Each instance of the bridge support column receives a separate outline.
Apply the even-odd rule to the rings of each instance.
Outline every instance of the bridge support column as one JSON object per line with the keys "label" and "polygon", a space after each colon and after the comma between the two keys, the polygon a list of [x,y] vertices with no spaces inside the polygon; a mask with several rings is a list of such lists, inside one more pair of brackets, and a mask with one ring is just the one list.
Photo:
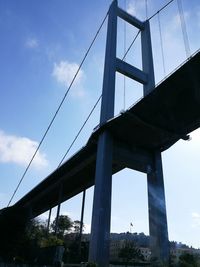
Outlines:
{"label": "bridge support column", "polygon": [[80,236],[80,243],[81,243],[83,228],[83,222],[84,216],[85,202],[86,192],[86,188],[83,192],[82,203],[81,213],[80,228],[80,234],[79,232]]}
{"label": "bridge support column", "polygon": [[59,196],[57,210],[56,219],[54,232],[56,233],[54,234],[57,234],[58,228],[58,224],[60,213],[60,209],[62,201],[63,188],[63,184],[61,183],[59,187]]}
{"label": "bridge support column", "polygon": [[96,167],[95,182],[95,186],[93,208],[92,223],[90,244],[89,261],[97,263],[99,267],[107,267],[109,264],[109,250],[110,228],[111,206],[112,175],[112,139],[108,132],[104,132],[99,138],[98,146]]}
{"label": "bridge support column", "polygon": [[[161,153],[157,151],[153,152],[153,156],[154,168],[147,174],[148,186],[148,194],[149,216],[149,227],[151,244],[150,245],[152,253],[152,257],[155,258],[162,263],[169,263],[169,253],[168,236],[167,221],[165,199],[164,186],[162,164]],[[148,81],[143,87],[144,96],[148,95],[155,87],[154,68],[153,64],[153,60],[151,38],[150,28],[149,21],[144,22],[144,30],[141,31],[142,60],[143,71],[148,74]]]}
{"label": "bridge support column", "polygon": [[77,256],[81,258],[81,243],[82,239],[83,227],[84,226],[83,223],[84,216],[85,202],[86,192],[86,188],[83,192],[82,203],[81,212],[80,227],[78,242],[79,242],[78,253],[78,255]]}
{"label": "bridge support column", "polygon": [[[105,129],[100,135],[98,139],[97,156],[96,161],[95,184],[93,206],[91,234],[89,257],[89,261],[97,263],[99,267],[107,267],[109,264],[109,250],[110,228],[111,206],[112,176],[112,167],[113,145],[112,136]],[[114,0],[111,5],[109,10],[108,17],[107,39],[106,46],[106,51],[104,69],[103,87],[100,124],[101,125],[114,116],[115,81],[116,61],[117,24],[117,0]]]}
{"label": "bridge support column", "polygon": [[160,152],[154,152],[154,169],[150,171],[147,175],[148,187],[148,194],[149,216],[149,221],[150,241],[150,245],[152,253],[152,258],[156,259],[160,262],[164,264],[168,264],[169,260],[169,250],[168,235],[167,222],[166,207],[165,200],[164,183],[163,178],[162,161]]}
{"label": "bridge support column", "polygon": [[50,226],[51,216],[52,208],[49,209],[49,214],[47,224],[47,228],[46,231],[47,229],[47,233],[48,235]]}

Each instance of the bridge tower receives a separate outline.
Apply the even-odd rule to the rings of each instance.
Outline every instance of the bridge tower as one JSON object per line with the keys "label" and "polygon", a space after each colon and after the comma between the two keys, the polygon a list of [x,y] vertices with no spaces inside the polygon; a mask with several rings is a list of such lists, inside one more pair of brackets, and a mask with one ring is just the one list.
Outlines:
{"label": "bridge tower", "polygon": [[[117,0],[113,0],[108,13],[108,22],[106,48],[104,71],[103,88],[100,123],[101,126],[114,116],[115,77],[116,71],[129,77],[143,84],[143,92],[144,96],[151,92],[155,87],[154,71],[149,20],[143,22],[132,16],[120,8],[118,6]],[[110,229],[111,209],[112,175],[113,151],[115,144],[112,136],[106,128],[101,133],[98,139],[95,178],[95,184],[93,205],[92,220],[91,235],[89,255],[89,261],[97,263],[99,267],[107,267],[109,264],[109,249]],[[169,258],[168,235],[166,209],[162,165],[161,152],[157,150],[148,152],[148,160],[151,161],[151,165],[145,164],[145,171],[147,175],[148,193],[149,228],[150,234],[152,256],[156,258],[162,263],[167,263]],[[116,57],[117,27],[117,16],[129,23],[133,26],[141,30],[141,43],[142,61],[143,69],[140,70]],[[146,151],[139,151],[136,157],[146,157]],[[125,155],[132,160],[132,155]]]}

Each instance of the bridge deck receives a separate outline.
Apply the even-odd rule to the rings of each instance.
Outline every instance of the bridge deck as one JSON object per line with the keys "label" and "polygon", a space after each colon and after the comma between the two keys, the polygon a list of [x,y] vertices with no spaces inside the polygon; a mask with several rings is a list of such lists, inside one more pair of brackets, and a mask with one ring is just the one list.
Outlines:
{"label": "bridge deck", "polygon": [[[95,130],[89,139],[88,144],[66,162],[58,169],[51,174],[37,186],[15,204],[16,207],[26,207],[31,204],[33,211],[33,218],[52,207],[58,204],[58,191],[61,181],[63,184],[63,201],[68,199],[94,184],[95,169],[97,142],[99,134],[105,129],[111,132],[115,143],[125,144],[129,147],[136,149],[142,149],[145,153],[149,153],[153,150],[158,149],[163,151],[171,146],[181,138],[186,139],[188,134],[200,126],[200,51],[161,83],[148,95],[124,113],[109,121],[104,125]],[[118,152],[114,149],[113,173],[114,173],[128,166],[125,161],[116,161]],[[137,170],[145,171],[143,166],[139,166]]]}

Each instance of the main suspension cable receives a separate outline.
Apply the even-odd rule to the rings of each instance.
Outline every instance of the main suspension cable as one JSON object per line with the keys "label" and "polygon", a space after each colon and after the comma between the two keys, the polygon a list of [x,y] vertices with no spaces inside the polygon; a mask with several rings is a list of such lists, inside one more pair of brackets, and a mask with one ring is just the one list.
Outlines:
{"label": "main suspension cable", "polygon": [[58,169],[61,165],[71,149],[77,139],[85,126],[87,122],[91,116],[97,106],[99,102],[102,97],[102,94],[101,94],[93,107],[87,117],[83,124],[79,130],[77,134],[70,145],[66,152],[62,158],[57,168]]}
{"label": "main suspension cable", "polygon": [[[8,203],[7,207],[9,207],[9,206],[12,201],[22,182],[32,163],[34,159],[51,127],[58,114],[75,80],[78,74],[94,43],[100,31],[104,24],[108,14],[107,12],[106,15],[103,20],[94,37],[79,66],[66,92],[57,109],[45,132],[36,150],[31,159],[22,176],[13,194]],[[88,116],[88,117],[84,123],[84,126],[82,126],[77,135],[70,146],[68,150],[70,150],[72,146],[78,137],[80,133],[96,107],[102,96],[102,94],[98,99],[94,107]],[[124,55],[122,59],[124,61],[131,48],[135,42],[141,30],[138,30],[138,31],[135,37],[127,50]],[[171,0],[154,14],[150,17],[147,19],[149,20],[153,18],[157,13],[161,11],[174,1],[175,0]],[[63,157],[59,165],[60,166],[65,158],[69,151],[67,151]],[[147,14],[147,7],[146,9],[146,16]]]}
{"label": "main suspension cable", "polygon": [[[72,147],[82,131],[86,124],[89,119],[97,106],[102,97],[102,94],[101,94],[93,107],[88,116],[81,127],[77,134],[70,145],[66,152],[62,158],[57,168],[58,169],[62,164],[64,160],[68,154]],[[126,50],[122,59],[122,61],[124,61],[126,57],[132,46],[136,40],[140,32],[140,30],[135,37],[127,50]]]}
{"label": "main suspension cable", "polygon": [[128,48],[124,55],[122,59],[122,61],[124,61],[127,55],[135,42],[138,36],[141,31],[142,30],[138,30],[138,31],[135,37]]}
{"label": "main suspension cable", "polygon": [[[59,164],[57,168],[59,168],[63,162],[75,142],[92,114],[99,102],[102,97],[102,94],[101,94],[91,111],[77,134],[66,152]],[[127,50],[126,49],[126,25],[124,22],[124,55],[122,59],[122,61],[126,61],[126,57],[136,40],[141,31],[139,29],[135,37],[129,46]],[[172,0],[157,12],[154,14],[158,14],[159,28],[161,44],[162,55],[163,65],[164,74],[166,73],[165,68],[164,53],[163,46],[163,42],[161,30],[160,16],[159,15],[160,11],[162,10],[172,2],[175,0]],[[125,80],[125,75],[124,78],[124,110],[125,108],[125,85],[126,87]],[[146,4],[146,17],[148,17],[147,4],[147,0],[145,0]],[[125,11],[126,9],[126,0],[124,0],[125,2]]]}
{"label": "main suspension cable", "polygon": [[89,53],[91,49],[99,34],[99,33],[103,26],[108,14],[108,12],[107,12],[94,37],[82,60],[67,90],[58,107],[44,134],[39,144],[25,170],[21,178],[8,203],[7,207],[9,207],[9,206],[12,201],[22,182],[32,163],[44,140],[52,125],[58,114],[73,84],[79,72]]}
{"label": "main suspension cable", "polygon": [[[102,93],[100,96],[93,107],[88,116],[81,127],[77,134],[73,140],[71,144],[62,158],[57,168],[59,168],[63,162],[70,150],[82,131],[84,127],[94,111],[102,97]],[[158,17],[159,30],[161,46],[162,54],[163,67],[164,75],[166,75],[165,64],[164,56],[163,41],[161,28],[160,15],[160,11],[161,11],[165,8],[172,2],[175,0],[171,0],[164,6],[159,10],[152,16],[149,19],[149,20],[155,16],[157,13]],[[126,24],[124,21],[124,55],[122,59],[122,61],[126,61],[126,57],[129,52],[131,48],[135,42],[140,32],[140,29],[137,33],[135,37],[127,50],[126,49]],[[146,20],[148,17],[148,7],[147,0],[145,0],[146,10]],[[124,77],[124,110],[125,108],[125,75]],[[126,9],[126,0],[124,0],[125,2],[125,11]]]}
{"label": "main suspension cable", "polygon": [[158,10],[156,11],[158,12],[156,12],[147,19],[150,20],[157,15],[157,13],[162,11],[163,10],[175,0],[171,0],[161,8]]}

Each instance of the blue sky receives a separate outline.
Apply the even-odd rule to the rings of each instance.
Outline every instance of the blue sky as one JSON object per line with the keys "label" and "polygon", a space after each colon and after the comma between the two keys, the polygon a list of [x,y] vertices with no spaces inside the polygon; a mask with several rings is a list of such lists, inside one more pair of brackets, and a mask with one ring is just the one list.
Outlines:
{"label": "blue sky", "polygon": [[[91,41],[107,11],[111,1],[107,0],[96,1],[60,0],[27,1],[23,0],[0,0],[0,28],[1,36],[0,49],[1,67],[0,76],[1,84],[0,97],[1,101],[0,110],[0,170],[1,174],[0,209],[6,206],[34,151],[48,125]],[[13,203],[30,190],[55,169],[99,96],[101,92],[106,30],[105,24],[69,95],[13,201]],[[200,248],[200,211],[199,204],[200,172],[198,167],[199,163],[200,139],[199,132],[195,131],[190,142],[181,141],[162,154],[163,160],[169,233],[170,240],[180,241]],[[129,231],[130,222],[134,223],[132,231],[148,233],[147,193],[146,176],[138,172],[127,169],[113,176],[112,217],[111,231],[116,232],[124,232]],[[185,50],[176,0],[160,13],[165,64],[165,74],[163,68],[158,21],[157,15],[151,21],[152,41],[156,82],[160,81],[176,67],[186,59]],[[188,1],[182,0],[191,53],[195,52],[200,46],[200,38],[198,34],[200,27],[200,5],[197,0]],[[126,78],[125,103],[124,107],[123,89],[123,77],[117,73],[115,114],[131,105],[142,96],[142,86]],[[99,122],[99,105],[70,152],[69,157],[85,144],[93,129]],[[120,0],[119,5],[143,21],[146,17],[145,1],[139,0]],[[70,216],[74,220],[80,218],[81,194],[62,204],[61,212]],[[139,37],[127,57],[127,61],[141,68],[140,45]],[[86,231],[90,230],[93,192],[92,188],[87,191],[85,217]],[[119,19],[118,24],[118,56],[122,57],[124,53],[124,23]],[[152,14],[165,4],[166,0],[148,0],[148,16]],[[138,30],[126,25],[126,49]],[[47,213],[41,217],[46,218]]]}

